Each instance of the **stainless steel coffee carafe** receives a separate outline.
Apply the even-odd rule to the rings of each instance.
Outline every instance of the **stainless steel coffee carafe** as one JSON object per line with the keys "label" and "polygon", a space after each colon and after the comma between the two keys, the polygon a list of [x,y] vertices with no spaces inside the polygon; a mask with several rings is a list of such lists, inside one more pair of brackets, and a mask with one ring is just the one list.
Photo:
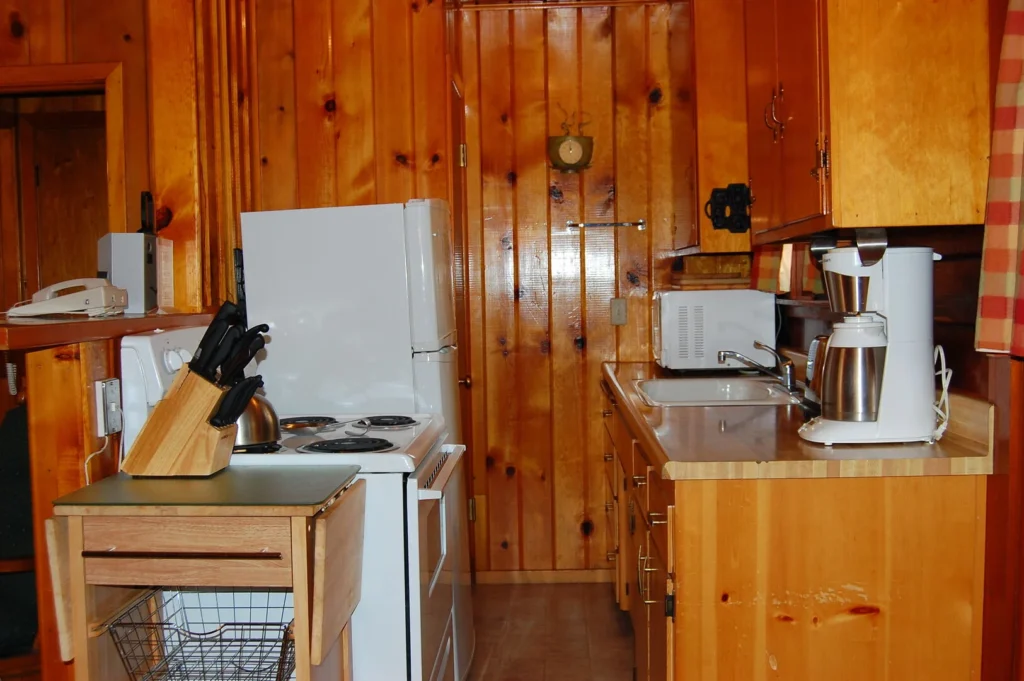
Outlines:
{"label": "stainless steel coffee carafe", "polygon": [[860,317],[866,311],[870,278],[844,275],[830,271],[824,274],[831,309],[849,316],[834,325],[833,334],[828,340],[823,362],[819,363],[821,375],[816,387],[820,399],[823,418],[836,421],[854,422],[875,421],[878,415],[887,346],[884,324],[870,316]]}

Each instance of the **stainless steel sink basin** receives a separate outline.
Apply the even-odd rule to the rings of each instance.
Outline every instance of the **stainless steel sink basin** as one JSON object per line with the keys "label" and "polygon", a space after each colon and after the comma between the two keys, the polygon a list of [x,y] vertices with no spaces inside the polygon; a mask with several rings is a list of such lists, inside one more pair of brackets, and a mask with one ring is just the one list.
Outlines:
{"label": "stainless steel sink basin", "polygon": [[709,377],[695,378],[679,378],[640,380],[635,382],[640,398],[650,406],[747,406],[795,404],[799,403],[799,398],[788,393],[770,378],[747,377],[732,377],[718,378]]}

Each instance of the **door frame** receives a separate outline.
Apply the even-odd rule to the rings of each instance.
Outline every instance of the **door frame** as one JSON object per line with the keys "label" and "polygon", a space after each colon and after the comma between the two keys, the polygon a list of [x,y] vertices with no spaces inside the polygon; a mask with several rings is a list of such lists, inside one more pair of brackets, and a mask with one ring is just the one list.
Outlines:
{"label": "door frame", "polygon": [[127,223],[125,185],[125,135],[122,64],[118,63],[65,64],[34,66],[0,67],[0,96],[48,93],[77,93],[103,90],[107,164],[108,232],[127,232]]}

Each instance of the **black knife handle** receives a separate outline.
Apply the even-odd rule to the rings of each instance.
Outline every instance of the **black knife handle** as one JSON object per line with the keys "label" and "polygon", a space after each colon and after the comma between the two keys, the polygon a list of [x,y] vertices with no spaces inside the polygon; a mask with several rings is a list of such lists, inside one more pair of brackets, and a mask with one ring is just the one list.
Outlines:
{"label": "black knife handle", "polygon": [[244,332],[241,327],[237,325],[233,325],[228,328],[216,350],[210,357],[209,366],[204,362],[204,366],[211,376],[216,374],[217,367],[222,365],[232,353]]}
{"label": "black knife handle", "polygon": [[204,350],[211,348],[213,343],[220,340],[219,337],[215,339],[216,329],[221,323],[225,324],[220,332],[221,336],[226,329],[226,325],[234,322],[238,314],[238,309],[236,305],[229,301],[225,301],[221,306],[205,332],[195,353],[193,361],[201,359]]}
{"label": "black knife handle", "polygon": [[[226,386],[234,385],[246,366],[251,362],[254,357],[265,345],[265,339],[260,332],[260,329],[269,329],[266,324],[251,328],[236,344],[237,350],[227,362],[222,365],[220,384]],[[245,343],[249,339],[248,345]]]}

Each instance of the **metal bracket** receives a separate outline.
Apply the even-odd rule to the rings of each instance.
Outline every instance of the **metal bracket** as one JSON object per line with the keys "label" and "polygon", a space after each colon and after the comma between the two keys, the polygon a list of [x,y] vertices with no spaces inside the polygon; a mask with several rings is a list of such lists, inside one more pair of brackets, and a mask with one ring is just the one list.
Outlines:
{"label": "metal bracket", "polygon": [[877,263],[884,256],[887,246],[887,231],[883,228],[868,228],[855,230],[855,240],[862,266],[869,267]]}
{"label": "metal bracket", "polygon": [[646,230],[646,221],[642,219],[632,222],[611,222],[601,223],[597,222],[587,223],[580,223],[570,219],[566,221],[566,226],[567,230],[572,231],[583,228],[612,228],[625,227],[627,228],[634,227],[641,231]]}

